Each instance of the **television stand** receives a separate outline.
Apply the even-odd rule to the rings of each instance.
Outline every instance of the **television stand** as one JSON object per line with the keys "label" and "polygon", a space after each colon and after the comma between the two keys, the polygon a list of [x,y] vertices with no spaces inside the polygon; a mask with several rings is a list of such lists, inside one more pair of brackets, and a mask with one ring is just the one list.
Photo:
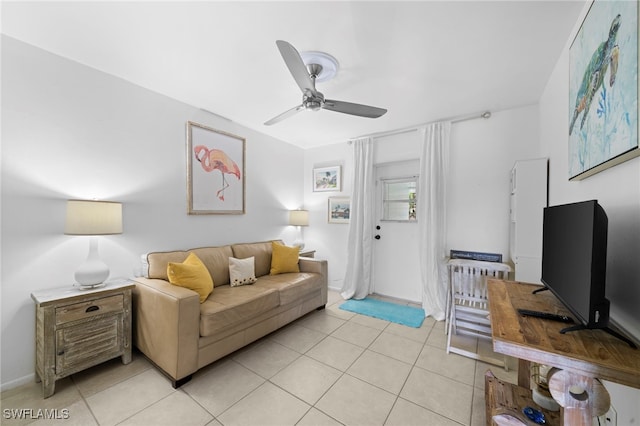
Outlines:
{"label": "television stand", "polygon": [[[612,329],[607,326],[601,328],[597,328],[598,330],[602,330],[619,339],[627,343],[632,349],[638,349],[634,342],[625,336]],[[561,334],[566,334],[564,333],[580,330],[587,330],[591,329],[582,324],[578,324],[570,327],[565,328],[560,331]]]}
{"label": "television stand", "polygon": [[[625,342],[634,349],[638,349],[637,348],[636,344],[631,340],[625,336],[618,332],[608,327],[609,326],[594,328],[589,328],[582,324],[577,325],[573,326],[562,329],[560,332],[562,334],[573,331],[591,329],[600,329],[621,340]],[[532,291],[531,294],[536,294],[550,289],[548,287],[543,285],[543,286]],[[541,314],[539,317],[549,319],[554,319],[548,314]]]}
{"label": "television stand", "polygon": [[544,364],[557,369],[548,377],[552,396],[564,409],[562,417],[565,425],[578,426],[591,426],[593,417],[606,413],[610,405],[609,394],[597,379],[613,382],[640,389],[640,351],[634,349],[609,333],[592,328],[581,333],[569,333],[563,334],[559,332],[566,324],[550,321],[525,319],[516,312],[518,308],[533,309],[545,312],[561,312],[566,309],[551,291],[534,296],[530,293],[539,286],[523,283],[488,278],[487,283],[493,346],[495,352],[519,358],[518,385],[526,389],[530,389],[529,362]]}

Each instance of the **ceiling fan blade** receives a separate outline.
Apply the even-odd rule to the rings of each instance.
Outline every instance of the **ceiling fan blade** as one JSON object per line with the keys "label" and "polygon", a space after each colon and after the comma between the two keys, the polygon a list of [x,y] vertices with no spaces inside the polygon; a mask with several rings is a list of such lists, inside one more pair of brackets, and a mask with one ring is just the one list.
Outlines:
{"label": "ceiling fan blade", "polygon": [[385,114],[388,110],[371,106],[341,101],[326,99],[321,108],[339,112],[359,116],[370,118],[377,118]]}
{"label": "ceiling fan blade", "polygon": [[299,105],[287,111],[265,122],[264,125],[268,125],[267,126],[275,124],[281,121],[294,115],[298,112],[305,109],[304,105]]}
{"label": "ceiling fan blade", "polygon": [[298,85],[304,94],[316,93],[315,85],[310,76],[306,66],[303,61],[298,51],[288,42],[281,40],[277,40],[276,43],[279,50],[290,72]]}

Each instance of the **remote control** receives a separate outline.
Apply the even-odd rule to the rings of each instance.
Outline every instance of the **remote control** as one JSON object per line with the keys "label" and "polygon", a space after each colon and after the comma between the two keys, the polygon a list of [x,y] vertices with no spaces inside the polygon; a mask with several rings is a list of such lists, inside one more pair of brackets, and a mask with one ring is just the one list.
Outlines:
{"label": "remote control", "polygon": [[567,316],[543,312],[524,309],[518,309],[518,312],[522,315],[527,316],[531,316],[544,319],[567,323],[573,323],[574,321],[572,318]]}

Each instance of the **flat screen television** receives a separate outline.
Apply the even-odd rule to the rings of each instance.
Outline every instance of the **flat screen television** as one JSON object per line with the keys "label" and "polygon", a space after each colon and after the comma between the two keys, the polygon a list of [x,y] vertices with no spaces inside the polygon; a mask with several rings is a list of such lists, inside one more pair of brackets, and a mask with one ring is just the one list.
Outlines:
{"label": "flat screen television", "polygon": [[602,328],[608,326],[609,312],[609,302],[605,297],[608,219],[603,209],[596,200],[553,206],[544,208],[543,217],[542,282],[571,312],[577,321],[587,328]]}
{"label": "flat screen television", "polygon": [[608,219],[604,210],[595,200],[552,206],[543,209],[542,283],[569,309],[578,324],[564,329],[560,333],[583,329],[602,329],[631,344],[627,338],[609,328],[609,301],[605,296],[607,255]]}

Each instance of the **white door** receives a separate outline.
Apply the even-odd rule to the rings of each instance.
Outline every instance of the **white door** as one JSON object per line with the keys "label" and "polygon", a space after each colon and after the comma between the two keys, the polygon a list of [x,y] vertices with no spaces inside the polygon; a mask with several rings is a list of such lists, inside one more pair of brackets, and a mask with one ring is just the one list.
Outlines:
{"label": "white door", "polygon": [[373,257],[373,293],[416,302],[421,302],[420,269],[418,251],[418,226],[413,216],[416,211],[411,211],[415,205],[416,184],[419,168],[419,160],[378,164],[375,171],[376,185],[376,224]]}

